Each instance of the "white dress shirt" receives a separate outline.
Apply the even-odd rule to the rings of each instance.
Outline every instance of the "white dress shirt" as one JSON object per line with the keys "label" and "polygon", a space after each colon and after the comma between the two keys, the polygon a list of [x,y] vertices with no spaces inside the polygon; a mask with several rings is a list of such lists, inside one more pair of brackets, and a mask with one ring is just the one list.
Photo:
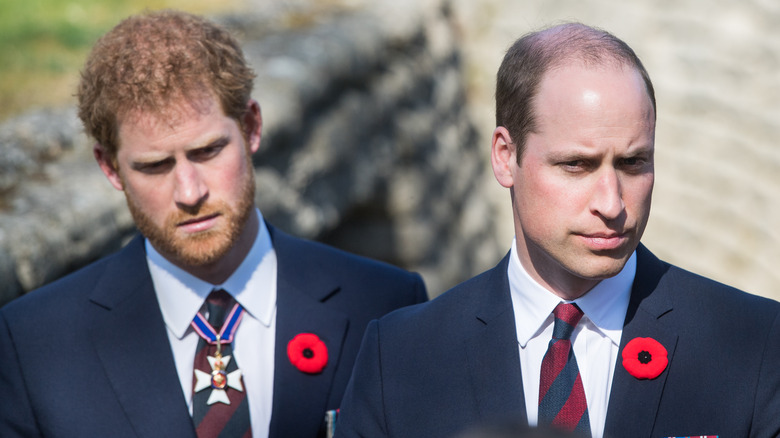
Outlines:
{"label": "white dress shirt", "polygon": [[241,370],[249,404],[251,425],[254,437],[268,437],[272,411],[276,317],[277,275],[277,261],[268,230],[260,212],[256,209],[259,220],[259,231],[250,252],[234,273],[222,285],[213,285],[197,278],[174,265],[162,256],[146,241],[147,261],[166,327],[183,393],[192,414],[193,374],[193,364],[199,336],[189,325],[212,290],[222,288],[232,295],[246,310],[234,337],[233,352],[236,362]]}
{"label": "white dress shirt", "polygon": [[584,315],[573,333],[571,340],[584,387],[587,402],[592,438],[602,438],[614,371],[618,355],[623,326],[629,302],[631,289],[636,271],[636,253],[632,255],[620,273],[613,277],[603,280],[583,296],[573,301],[564,301],[532,279],[520,262],[517,254],[516,241],[513,240],[508,267],[508,277],[516,325],[525,401],[529,425],[536,425],[538,420],[539,385],[541,364],[552,336],[554,322],[553,309],[561,302],[575,302],[582,310]]}

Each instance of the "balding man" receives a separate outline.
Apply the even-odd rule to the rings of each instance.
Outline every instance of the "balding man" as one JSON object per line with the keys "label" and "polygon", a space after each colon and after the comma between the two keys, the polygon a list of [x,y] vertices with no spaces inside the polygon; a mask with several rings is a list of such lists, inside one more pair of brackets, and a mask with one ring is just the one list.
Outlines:
{"label": "balding man", "polygon": [[431,302],[397,311],[369,325],[342,407],[336,434],[341,437],[449,437],[474,424],[506,417],[532,425],[543,424],[592,437],[669,437],[673,436],[780,437],[780,304],[753,296],[662,262],[640,243],[649,216],[654,177],[654,145],[656,110],[653,86],[641,62],[629,46],[609,33],[573,22],[526,35],[510,47],[499,70],[496,93],[497,126],[492,137],[491,161],[496,180],[510,191],[514,216],[515,238],[508,254],[496,267],[452,289]]}

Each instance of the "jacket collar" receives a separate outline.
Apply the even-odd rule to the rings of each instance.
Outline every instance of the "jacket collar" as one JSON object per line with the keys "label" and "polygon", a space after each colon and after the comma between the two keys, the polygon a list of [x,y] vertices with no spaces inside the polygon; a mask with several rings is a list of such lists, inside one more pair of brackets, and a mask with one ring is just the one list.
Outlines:
{"label": "jacket collar", "polygon": [[[471,280],[469,286],[474,292],[469,295],[475,301],[471,304],[475,310],[473,318],[466,327],[468,331],[464,347],[479,416],[482,420],[492,418],[513,418],[525,423],[527,419],[524,397],[518,395],[523,393],[523,389],[515,322],[507,275],[509,257],[508,253],[496,267]],[[490,372],[486,372],[484,364],[489,364]]]}
{"label": "jacket collar", "polygon": [[665,285],[663,278],[670,266],[659,260],[641,244],[637,250],[637,272],[622,334],[620,350],[622,352],[628,342],[637,337],[650,337],[661,343],[666,348],[669,364],[657,379],[641,380],[630,375],[623,366],[620,357],[616,364],[605,429],[605,437],[627,436],[649,437],[653,428],[661,397],[667,378],[668,370],[672,363],[678,338],[677,334],[668,328],[663,319],[673,311],[672,289]]}
{"label": "jacket collar", "polygon": [[[340,291],[340,283],[327,269],[320,266],[320,261],[310,255],[312,243],[292,237],[269,225],[269,230],[277,256],[278,269],[277,282],[277,316],[273,410],[270,428],[270,437],[295,436],[316,436],[324,419],[319,413],[325,412],[342,349],[342,345],[349,322],[345,315],[324,305],[326,301]],[[328,364],[321,374],[305,374],[290,363],[287,352],[287,345],[295,336],[302,333],[316,334],[325,343],[328,353]]]}
{"label": "jacket collar", "polygon": [[93,305],[88,316],[92,322],[91,341],[108,378],[127,417],[137,435],[143,437],[174,436],[194,436],[194,429],[180,385],[162,317],[147,267],[142,237],[138,236],[116,255],[110,257],[102,276],[98,278],[89,298]]}
{"label": "jacket collar", "polygon": [[[475,321],[468,326],[470,331],[465,342],[465,350],[480,418],[510,417],[525,423],[527,419],[524,397],[517,395],[523,393],[522,378],[517,347],[516,331],[507,276],[508,254],[496,267],[470,281],[470,287],[479,293],[471,293]],[[637,269],[621,339],[620,352],[634,337],[652,337],[666,347],[670,364],[672,363],[678,336],[665,327],[663,318],[673,310],[671,291],[661,280],[670,266],[656,257],[641,244],[637,250]],[[666,370],[654,380],[639,380],[628,374],[619,358],[616,364],[605,429],[605,437],[626,436],[650,436],[667,376]],[[485,363],[490,364],[490,372],[485,372]]]}

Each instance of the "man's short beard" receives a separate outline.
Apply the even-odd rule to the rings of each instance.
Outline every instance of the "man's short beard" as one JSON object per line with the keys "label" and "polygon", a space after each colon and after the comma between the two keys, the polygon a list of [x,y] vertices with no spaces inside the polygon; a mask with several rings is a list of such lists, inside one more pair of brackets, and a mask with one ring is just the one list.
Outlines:
{"label": "man's short beard", "polygon": [[[250,165],[235,211],[223,201],[211,203],[207,201],[187,212],[180,209],[166,218],[162,228],[155,225],[151,218],[125,192],[127,205],[138,229],[161,254],[177,265],[194,266],[206,266],[216,262],[226,255],[235,244],[247,224],[249,216],[254,211],[254,195],[255,191],[253,169]],[[182,238],[176,235],[177,224],[190,219],[209,215],[219,213],[225,220],[225,225],[219,229],[212,229]]]}

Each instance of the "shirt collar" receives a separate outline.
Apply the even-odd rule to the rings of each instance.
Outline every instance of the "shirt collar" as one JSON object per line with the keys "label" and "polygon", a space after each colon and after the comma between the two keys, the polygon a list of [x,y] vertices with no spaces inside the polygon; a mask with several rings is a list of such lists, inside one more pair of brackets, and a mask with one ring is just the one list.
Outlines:
{"label": "shirt collar", "polygon": [[[634,278],[636,273],[636,253],[634,252],[618,275],[603,280],[583,296],[573,301],[581,308],[584,314],[583,320],[589,321],[615,344],[619,345]],[[563,300],[542,286],[529,275],[520,262],[517,255],[516,240],[513,240],[508,268],[508,277],[515,316],[518,341],[522,347],[545,328],[554,308]]]}
{"label": "shirt collar", "polygon": [[270,325],[276,302],[276,256],[268,229],[259,210],[255,209],[259,222],[259,229],[252,247],[245,258],[233,274],[222,285],[215,285],[202,280],[183,270],[166,259],[146,239],[147,262],[165,323],[172,332],[180,339],[186,334],[191,322],[212,290],[222,288],[229,292],[246,310],[250,315],[265,325]]}

